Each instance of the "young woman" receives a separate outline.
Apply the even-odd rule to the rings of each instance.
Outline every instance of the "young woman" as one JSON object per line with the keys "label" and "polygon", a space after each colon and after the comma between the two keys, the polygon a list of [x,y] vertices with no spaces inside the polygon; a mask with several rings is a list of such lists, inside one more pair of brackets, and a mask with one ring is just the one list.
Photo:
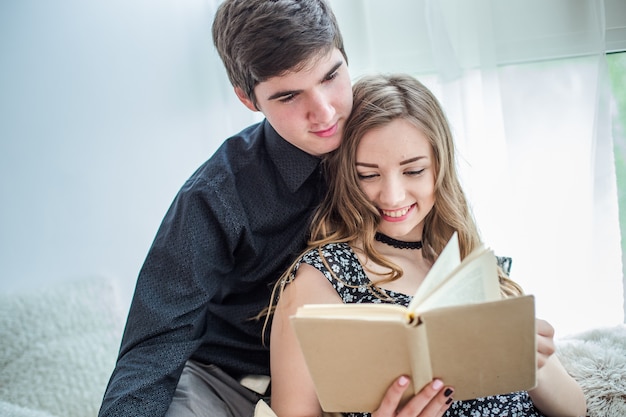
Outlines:
{"label": "young woman", "polygon": [[[312,224],[310,246],[279,282],[279,297],[274,314],[271,335],[272,408],[279,417],[320,416],[321,410],[310,376],[288,319],[301,305],[316,303],[374,303],[387,302],[407,305],[452,234],[458,232],[462,258],[480,244],[481,240],[456,172],[453,141],[445,115],[433,94],[414,78],[402,75],[366,77],[353,86],[353,110],[344,130],[344,138],[339,148],[327,161],[329,191]],[[586,413],[585,398],[578,384],[567,373],[554,354],[553,328],[545,321],[537,320],[538,384],[534,390],[452,403],[453,388],[442,390],[437,398],[446,400],[418,405],[410,413],[404,408],[398,415],[458,416],[493,415],[524,416],[580,416]],[[521,289],[500,270],[501,291],[506,298],[521,295]],[[394,411],[380,407],[373,416],[395,415]],[[348,415],[366,415],[356,410]]]}

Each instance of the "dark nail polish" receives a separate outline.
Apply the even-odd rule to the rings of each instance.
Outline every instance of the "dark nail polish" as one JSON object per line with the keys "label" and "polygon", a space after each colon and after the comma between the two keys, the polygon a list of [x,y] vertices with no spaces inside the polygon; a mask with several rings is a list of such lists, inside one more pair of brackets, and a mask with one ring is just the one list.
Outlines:
{"label": "dark nail polish", "polygon": [[447,388],[444,393],[444,396],[448,397],[453,393],[453,389],[449,388]]}
{"label": "dark nail polish", "polygon": [[453,398],[449,397],[451,398],[448,398],[445,404],[447,405],[450,404],[453,400]]}

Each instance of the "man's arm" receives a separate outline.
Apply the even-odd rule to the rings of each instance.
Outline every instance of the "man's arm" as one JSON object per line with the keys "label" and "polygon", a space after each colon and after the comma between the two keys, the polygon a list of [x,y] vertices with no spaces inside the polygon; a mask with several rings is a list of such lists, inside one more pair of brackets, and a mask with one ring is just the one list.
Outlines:
{"label": "man's arm", "polygon": [[161,416],[166,413],[185,363],[201,344],[207,315],[206,308],[211,295],[211,280],[218,262],[226,262],[227,256],[219,257],[215,250],[221,251],[225,245],[217,245],[216,238],[219,226],[200,192],[183,188],[165,217],[139,274],[121,345],[118,361],[109,382],[100,411],[99,416],[142,415]]}

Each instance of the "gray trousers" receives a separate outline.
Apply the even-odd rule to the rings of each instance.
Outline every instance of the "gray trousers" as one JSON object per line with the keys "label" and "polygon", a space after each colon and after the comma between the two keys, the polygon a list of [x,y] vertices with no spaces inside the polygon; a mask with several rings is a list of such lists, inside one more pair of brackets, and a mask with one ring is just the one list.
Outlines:
{"label": "gray trousers", "polygon": [[214,365],[206,365],[190,360],[185,365],[171,404],[165,417],[253,417],[255,405],[262,396],[243,386],[236,380]]}

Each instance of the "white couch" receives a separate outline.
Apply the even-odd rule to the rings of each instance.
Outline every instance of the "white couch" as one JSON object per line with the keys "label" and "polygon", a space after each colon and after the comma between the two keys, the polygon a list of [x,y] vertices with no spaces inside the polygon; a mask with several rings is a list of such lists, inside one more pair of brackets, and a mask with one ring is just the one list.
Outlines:
{"label": "white couch", "polygon": [[115,286],[111,280],[95,277],[33,291],[27,294],[0,294],[0,417],[88,417],[97,415],[102,397],[116,358],[125,318],[119,304]]}

